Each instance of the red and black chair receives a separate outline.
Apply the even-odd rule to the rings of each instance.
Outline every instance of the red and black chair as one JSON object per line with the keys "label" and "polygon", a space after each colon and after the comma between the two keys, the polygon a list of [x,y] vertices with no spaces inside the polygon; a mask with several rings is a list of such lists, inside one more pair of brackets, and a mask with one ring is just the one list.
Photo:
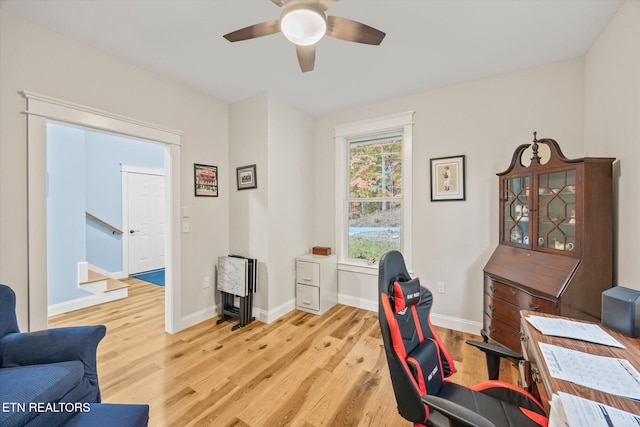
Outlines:
{"label": "red and black chair", "polygon": [[[390,251],[383,255],[379,264],[379,321],[392,382],[399,412],[401,416],[419,426],[477,426],[482,427],[497,426],[535,427],[547,425],[547,417],[542,406],[526,391],[509,383],[493,379],[471,387],[466,387],[447,380],[455,371],[454,362],[430,322],[430,313],[433,300],[432,292],[420,285],[419,279],[412,279],[407,271],[402,254],[397,251]],[[477,343],[483,351],[491,353],[491,358],[518,356],[508,350],[504,354],[499,347],[494,354],[490,344]]]}

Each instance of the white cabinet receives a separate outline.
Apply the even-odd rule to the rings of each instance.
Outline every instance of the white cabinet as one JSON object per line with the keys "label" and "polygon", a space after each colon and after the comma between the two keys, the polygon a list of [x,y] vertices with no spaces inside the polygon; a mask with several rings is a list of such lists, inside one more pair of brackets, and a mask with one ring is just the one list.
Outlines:
{"label": "white cabinet", "polygon": [[337,259],[335,255],[324,256],[318,255],[308,254],[296,258],[296,307],[297,309],[320,315],[324,313],[333,306],[337,304]]}

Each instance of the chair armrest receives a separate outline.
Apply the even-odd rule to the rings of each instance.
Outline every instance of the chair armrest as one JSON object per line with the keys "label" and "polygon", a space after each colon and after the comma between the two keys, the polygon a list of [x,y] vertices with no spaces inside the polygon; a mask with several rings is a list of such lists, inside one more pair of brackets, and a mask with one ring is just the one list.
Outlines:
{"label": "chair armrest", "polygon": [[491,421],[480,415],[456,403],[437,396],[425,395],[421,398],[423,403],[429,406],[429,408],[434,410],[440,413],[453,422],[456,426],[471,427],[497,427]]}
{"label": "chair armrest", "polygon": [[470,340],[467,340],[466,343],[475,347],[487,354],[491,354],[503,358],[510,358],[518,360],[523,360],[524,358],[522,354],[513,351],[507,348],[502,346],[489,343]]}
{"label": "chair armrest", "polygon": [[86,377],[97,378],[96,356],[97,346],[106,333],[106,328],[103,324],[95,326],[85,326],[50,329],[31,333],[15,333],[6,335],[0,339],[0,367],[10,367],[78,360],[83,362]]}
{"label": "chair armrest", "polygon": [[471,340],[467,340],[466,343],[475,347],[476,347],[485,353],[488,372],[488,378],[491,380],[495,380],[499,379],[500,363],[501,358],[511,358],[519,361],[524,359],[523,355],[513,351],[505,347],[485,342],[480,342]]}

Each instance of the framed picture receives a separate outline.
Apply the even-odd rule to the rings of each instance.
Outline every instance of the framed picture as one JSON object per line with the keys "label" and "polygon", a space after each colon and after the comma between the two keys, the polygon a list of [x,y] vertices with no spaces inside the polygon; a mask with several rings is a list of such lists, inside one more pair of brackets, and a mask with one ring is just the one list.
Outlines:
{"label": "framed picture", "polygon": [[240,190],[250,189],[257,188],[257,184],[256,165],[245,166],[237,168],[237,189]]}
{"label": "framed picture", "polygon": [[465,200],[465,155],[459,155],[450,157],[434,158],[430,160],[431,182],[431,201],[456,201]]}
{"label": "framed picture", "polygon": [[218,197],[218,171],[216,166],[212,166],[199,164],[194,164],[194,176],[195,196]]}

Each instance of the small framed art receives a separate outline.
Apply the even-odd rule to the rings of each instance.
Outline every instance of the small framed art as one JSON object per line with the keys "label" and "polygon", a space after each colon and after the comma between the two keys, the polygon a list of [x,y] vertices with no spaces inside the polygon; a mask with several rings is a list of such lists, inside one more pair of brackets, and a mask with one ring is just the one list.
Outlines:
{"label": "small framed art", "polygon": [[240,190],[250,189],[257,188],[257,183],[256,164],[237,168],[237,189]]}
{"label": "small framed art", "polygon": [[216,166],[212,166],[200,164],[194,164],[194,174],[195,196],[218,197],[218,170]]}
{"label": "small framed art", "polygon": [[456,201],[465,200],[465,155],[461,155],[449,157],[435,158],[430,160],[431,182],[431,201]]}

